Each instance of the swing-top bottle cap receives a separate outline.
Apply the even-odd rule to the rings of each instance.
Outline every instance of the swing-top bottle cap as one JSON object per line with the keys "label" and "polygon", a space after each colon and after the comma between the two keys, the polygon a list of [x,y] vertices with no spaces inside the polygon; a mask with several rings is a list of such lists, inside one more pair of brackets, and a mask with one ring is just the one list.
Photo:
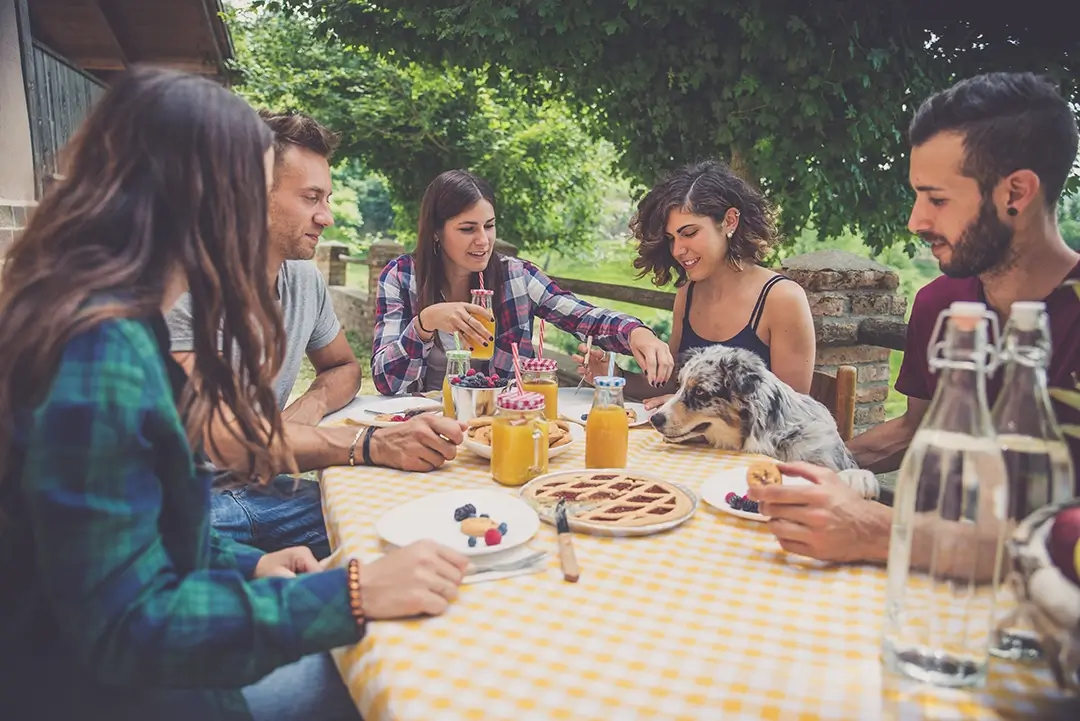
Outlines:
{"label": "swing-top bottle cap", "polygon": [[1028,332],[1037,330],[1041,316],[1045,311],[1045,303],[1037,301],[1018,301],[1011,304],[1010,317],[1015,328],[1020,331]]}
{"label": "swing-top bottle cap", "polygon": [[950,306],[950,314],[954,317],[981,318],[985,316],[986,310],[985,304],[980,302],[962,301],[953,301]]}

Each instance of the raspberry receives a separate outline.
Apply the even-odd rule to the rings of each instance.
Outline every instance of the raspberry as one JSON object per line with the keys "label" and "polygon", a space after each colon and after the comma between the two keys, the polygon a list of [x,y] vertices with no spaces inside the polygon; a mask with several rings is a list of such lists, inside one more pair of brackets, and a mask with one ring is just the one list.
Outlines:
{"label": "raspberry", "polygon": [[477,373],[476,369],[471,368],[466,372],[466,376],[471,377],[476,375]]}
{"label": "raspberry", "polygon": [[733,492],[729,492],[725,497],[725,502],[729,504],[729,506],[732,502],[732,501],[736,496],[737,495]]}
{"label": "raspberry", "polygon": [[492,374],[490,377],[493,382],[497,384],[499,383],[501,379],[499,375],[497,374]]}
{"label": "raspberry", "polygon": [[502,535],[497,528],[492,528],[487,530],[484,537],[487,546],[499,545],[502,539]]}
{"label": "raspberry", "polygon": [[450,380],[451,385],[452,384],[459,384],[461,381],[461,377],[457,375],[454,375]]}

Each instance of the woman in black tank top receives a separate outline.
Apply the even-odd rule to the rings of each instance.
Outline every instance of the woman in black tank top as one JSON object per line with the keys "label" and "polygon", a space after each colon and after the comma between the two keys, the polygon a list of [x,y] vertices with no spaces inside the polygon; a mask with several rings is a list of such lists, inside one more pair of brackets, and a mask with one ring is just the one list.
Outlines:
{"label": "woman in black tank top", "polygon": [[[667,286],[674,276],[677,289],[670,346],[677,358],[688,350],[715,345],[743,348],[759,355],[779,378],[801,393],[808,393],[815,361],[815,332],[808,302],[800,285],[759,265],[776,238],[774,212],[762,195],[720,162],[710,161],[682,167],[668,175],[641,200],[630,227],[639,243],[635,266],[643,275],[652,273],[655,286]],[[647,399],[646,406],[658,405],[678,387],[675,379],[662,388],[651,387],[641,378],[627,373],[627,396]],[[606,360],[595,350],[591,371],[599,372]]]}

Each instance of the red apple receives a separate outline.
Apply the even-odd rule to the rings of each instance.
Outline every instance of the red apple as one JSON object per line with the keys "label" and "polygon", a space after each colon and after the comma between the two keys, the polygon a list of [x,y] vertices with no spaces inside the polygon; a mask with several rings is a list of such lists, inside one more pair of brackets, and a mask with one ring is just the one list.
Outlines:
{"label": "red apple", "polygon": [[1056,515],[1048,536],[1047,545],[1048,554],[1053,562],[1063,574],[1075,584],[1080,585],[1080,568],[1078,568],[1078,555],[1077,546],[1080,541],[1080,505],[1065,510]]}

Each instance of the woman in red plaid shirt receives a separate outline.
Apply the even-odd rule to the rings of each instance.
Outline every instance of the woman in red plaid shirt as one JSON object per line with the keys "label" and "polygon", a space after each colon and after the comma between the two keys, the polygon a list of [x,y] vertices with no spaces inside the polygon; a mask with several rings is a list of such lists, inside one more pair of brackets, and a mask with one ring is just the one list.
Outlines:
{"label": "woman in red plaid shirt", "polygon": [[[668,346],[635,317],[596,307],[563,290],[531,263],[495,253],[495,197],[487,182],[461,169],[442,173],[428,186],[422,202],[416,250],[389,263],[380,276],[371,374],[380,393],[390,395],[441,388],[446,369],[445,350],[454,346],[453,334],[460,333],[463,343],[478,348],[494,347],[492,360],[479,364],[483,372],[507,377],[513,373],[512,344],[517,343],[523,356],[533,356],[533,319],[535,315],[582,340],[592,335],[596,348],[634,356],[650,382],[660,386],[669,379],[675,365]],[[471,302],[471,290],[483,287],[493,291],[492,313]],[[495,321],[496,333],[489,333],[481,321]]]}

